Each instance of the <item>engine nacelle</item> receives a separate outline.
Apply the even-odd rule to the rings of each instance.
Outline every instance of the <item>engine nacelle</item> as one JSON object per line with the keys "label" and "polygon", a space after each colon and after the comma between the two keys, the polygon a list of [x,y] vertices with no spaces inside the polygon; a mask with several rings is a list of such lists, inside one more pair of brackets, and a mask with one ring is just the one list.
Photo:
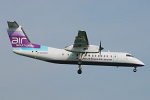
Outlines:
{"label": "engine nacelle", "polygon": [[94,53],[98,53],[99,51],[99,47],[94,45],[88,45],[88,47],[73,47],[73,45],[72,45],[65,47],[65,50],[72,52],[81,52]]}

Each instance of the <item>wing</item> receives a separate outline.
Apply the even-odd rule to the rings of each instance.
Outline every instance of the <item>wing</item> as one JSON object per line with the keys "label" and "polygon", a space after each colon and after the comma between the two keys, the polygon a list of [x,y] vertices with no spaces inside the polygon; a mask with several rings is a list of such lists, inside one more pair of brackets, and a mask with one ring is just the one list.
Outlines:
{"label": "wing", "polygon": [[76,36],[73,46],[74,47],[88,47],[89,44],[87,36],[85,31],[83,31],[79,30],[78,32],[78,36]]}
{"label": "wing", "polygon": [[85,31],[83,31],[79,30],[78,32],[78,36],[76,36],[74,43],[75,44],[66,47],[65,50],[72,52],[86,52],[89,53],[87,52],[91,53],[95,53],[99,52],[99,47],[98,46],[90,45],[89,44],[87,36]]}

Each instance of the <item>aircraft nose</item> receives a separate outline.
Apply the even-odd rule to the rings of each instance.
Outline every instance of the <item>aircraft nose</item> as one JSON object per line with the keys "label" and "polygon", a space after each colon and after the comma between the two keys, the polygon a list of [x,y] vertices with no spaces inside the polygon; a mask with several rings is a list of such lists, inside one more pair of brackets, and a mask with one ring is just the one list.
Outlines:
{"label": "aircraft nose", "polygon": [[139,61],[138,66],[145,66],[145,64],[141,61],[139,59],[138,63]]}
{"label": "aircraft nose", "polygon": [[145,66],[146,65],[142,62],[141,61],[141,66]]}

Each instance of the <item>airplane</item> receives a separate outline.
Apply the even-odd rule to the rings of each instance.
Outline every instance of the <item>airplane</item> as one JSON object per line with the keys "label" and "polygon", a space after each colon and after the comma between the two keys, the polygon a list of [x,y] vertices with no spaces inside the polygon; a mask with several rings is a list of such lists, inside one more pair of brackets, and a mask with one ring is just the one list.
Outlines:
{"label": "airplane", "polygon": [[62,64],[74,64],[78,65],[79,69],[76,73],[80,74],[82,73],[82,69],[84,65],[95,65],[108,66],[127,67],[134,67],[133,72],[135,72],[138,70],[135,68],[144,66],[145,64],[139,60],[128,53],[116,52],[109,52],[111,51],[106,52],[102,52],[103,48],[104,49],[101,45],[101,40],[99,46],[91,45],[89,43],[87,36],[86,31],[80,30],[78,31],[78,35],[75,37],[74,44],[71,45],[66,47],[63,49],[59,49],[31,43],[31,42],[23,29],[20,25],[18,25],[16,21],[7,21],[8,25],[8,29],[7,30],[10,40],[11,44],[13,48],[13,52],[19,55],[28,57],[44,61],[53,63]]}

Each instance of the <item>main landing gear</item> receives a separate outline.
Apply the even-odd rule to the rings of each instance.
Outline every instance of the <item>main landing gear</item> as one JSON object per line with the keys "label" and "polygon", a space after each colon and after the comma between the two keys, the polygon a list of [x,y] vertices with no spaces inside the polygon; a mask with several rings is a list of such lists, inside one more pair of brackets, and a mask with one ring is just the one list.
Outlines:
{"label": "main landing gear", "polygon": [[80,61],[78,62],[79,68],[79,70],[76,72],[79,74],[83,73],[82,72],[81,68],[82,69],[84,65],[83,64],[82,66]]}
{"label": "main landing gear", "polygon": [[77,59],[79,59],[78,63],[79,67],[79,71],[78,69],[77,73],[80,74],[82,73],[82,70],[80,69],[82,69],[84,65],[82,65],[82,60],[86,54],[86,51],[83,55],[83,53],[80,53],[79,58]]}
{"label": "main landing gear", "polygon": [[79,74],[83,73],[82,72],[82,70],[80,69],[76,72]]}
{"label": "main landing gear", "polygon": [[134,67],[133,72],[136,72],[137,71],[136,67]]}

